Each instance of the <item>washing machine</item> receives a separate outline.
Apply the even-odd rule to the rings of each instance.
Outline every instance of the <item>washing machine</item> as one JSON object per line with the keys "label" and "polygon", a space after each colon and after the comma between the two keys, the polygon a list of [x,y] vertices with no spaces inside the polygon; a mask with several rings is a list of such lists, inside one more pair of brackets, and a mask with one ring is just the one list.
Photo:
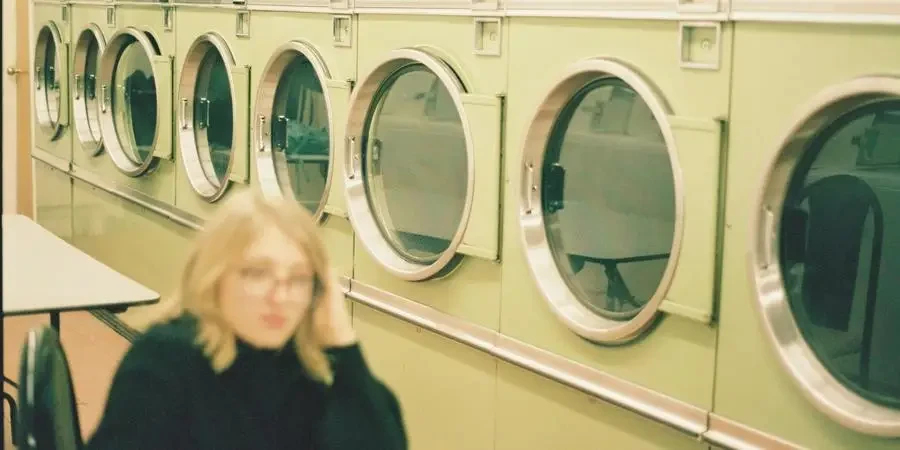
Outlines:
{"label": "washing machine", "polygon": [[87,164],[103,152],[103,144],[99,118],[100,114],[99,93],[97,78],[100,59],[112,30],[107,25],[107,7],[94,3],[71,2],[70,9],[72,36],[71,75],[71,98],[73,123],[75,135],[73,147],[73,163]]}
{"label": "washing machine", "polygon": [[[339,169],[345,185],[347,206],[357,241],[353,270],[352,295],[388,305],[394,302],[434,310],[458,320],[492,330],[499,329],[501,284],[500,247],[501,128],[508,59],[505,22],[501,17],[476,10],[469,1],[387,2],[356,0],[358,75],[349,107],[344,154],[346,164]],[[386,379],[396,386],[405,410],[430,410],[431,414],[408,418],[413,448],[488,448],[493,439],[493,375],[495,360],[389,317],[371,307],[354,306],[354,324],[369,345],[369,356]],[[442,382],[427,382],[438,372]]]}
{"label": "washing machine", "polygon": [[70,8],[67,2],[55,1],[34,1],[33,31],[35,40],[33,46],[32,96],[34,104],[34,147],[39,150],[42,160],[47,161],[59,169],[67,171],[72,155],[72,138],[69,95],[69,56],[71,32]]}
{"label": "washing machine", "polygon": [[248,55],[252,68],[251,80],[251,172],[254,178],[252,185],[266,195],[291,198],[301,204],[319,221],[321,233],[333,265],[346,284],[353,271],[353,234],[347,216],[341,173],[346,112],[353,81],[356,76],[358,42],[354,40],[355,24],[346,4],[324,0],[300,1],[282,0],[248,1],[248,10],[239,23],[243,24],[242,36],[254,44],[252,54]]}
{"label": "washing machine", "polygon": [[175,173],[176,208],[199,217],[207,217],[214,209],[218,201],[231,189],[236,192],[249,186],[249,116],[251,63],[255,44],[242,31],[242,21],[249,15],[246,6],[233,6],[230,1],[214,2],[198,0],[179,3],[175,17],[178,37],[175,56],[177,88],[175,92],[175,115],[178,161]]}
{"label": "washing machine", "polygon": [[[811,5],[794,5],[790,13],[807,17],[804,23],[778,23],[785,12],[761,1],[742,1],[734,6],[737,17],[753,16],[764,20],[739,23],[735,37],[734,70],[722,285],[721,323],[713,429],[731,420],[806,448],[827,449],[858,448],[879,449],[900,448],[900,331],[893,323],[900,313],[900,130],[900,63],[895,56],[897,39],[897,10],[887,5],[865,7],[854,2],[837,2],[824,12]],[[762,407],[758,399],[777,399],[777,407]],[[841,23],[830,23],[837,13]],[[828,49],[826,58],[818,49]]]}
{"label": "washing machine", "polygon": [[173,147],[173,56],[175,52],[174,12],[172,6],[148,0],[119,2],[107,6],[107,26],[115,30],[108,38],[98,69],[99,120],[101,137],[105,153],[116,169],[103,174],[109,181],[127,187],[160,202],[172,204],[175,198],[175,162]]}
{"label": "washing machine", "polygon": [[[527,412],[520,407],[531,397],[515,367],[501,365],[498,380],[498,449],[559,447],[590,448],[595,435],[611,435],[605,445],[618,448],[705,448],[695,438],[705,430],[706,411],[712,408],[717,342],[715,319],[716,277],[723,125],[728,118],[733,28],[710,11],[708,21],[671,20],[683,13],[675,3],[655,6],[636,14],[627,1],[615,7],[608,2],[567,2],[568,10],[557,2],[509,0],[509,80],[506,120],[504,228],[501,334],[576,364],[566,371],[584,381],[609,376],[624,383],[599,382],[598,397],[654,418],[657,423],[620,425],[621,413],[612,409],[602,421],[579,421],[581,407],[560,413],[552,397],[534,401]],[[584,424],[548,433],[541,424],[555,422]],[[682,435],[660,426],[667,423]]]}

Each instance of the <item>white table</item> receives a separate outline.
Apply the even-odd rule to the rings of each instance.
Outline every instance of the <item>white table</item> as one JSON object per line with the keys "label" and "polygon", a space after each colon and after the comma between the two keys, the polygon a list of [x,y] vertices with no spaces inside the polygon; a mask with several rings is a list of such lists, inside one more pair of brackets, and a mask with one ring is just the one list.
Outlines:
{"label": "white table", "polygon": [[120,311],[129,307],[159,302],[159,294],[99,262],[24,216],[3,214],[2,219],[3,257],[2,316],[10,316],[49,313],[53,327],[59,332],[59,313],[66,311],[100,309]]}
{"label": "white table", "polygon": [[[3,255],[2,312],[3,317],[10,316],[49,313],[52,327],[59,333],[59,314],[64,311],[103,309],[120,311],[132,306],[155,303],[159,301],[159,294],[99,262],[24,216],[3,214],[2,219],[2,251]],[[3,400],[9,402],[12,419],[16,416],[17,407],[12,396],[4,392]],[[16,383],[4,375],[4,381],[18,388]]]}

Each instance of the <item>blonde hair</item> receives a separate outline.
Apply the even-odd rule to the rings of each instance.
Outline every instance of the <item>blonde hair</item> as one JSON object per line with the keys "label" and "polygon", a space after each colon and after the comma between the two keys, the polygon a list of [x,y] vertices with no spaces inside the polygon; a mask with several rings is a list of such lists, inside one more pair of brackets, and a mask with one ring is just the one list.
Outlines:
{"label": "blonde hair", "polygon": [[326,283],[328,272],[327,256],[318,234],[316,223],[311,215],[295,201],[286,199],[269,199],[248,190],[228,199],[214,218],[206,222],[204,229],[198,236],[188,257],[179,282],[165,309],[157,321],[169,320],[187,312],[198,318],[197,342],[210,360],[214,370],[219,373],[231,366],[237,355],[236,335],[221,315],[218,302],[218,290],[221,279],[266,228],[275,226],[301,249],[310,263],[314,276],[313,298],[308,313],[298,326],[293,341],[299,360],[312,378],[328,383],[332,380],[330,365],[313,331],[312,312],[336,286]]}

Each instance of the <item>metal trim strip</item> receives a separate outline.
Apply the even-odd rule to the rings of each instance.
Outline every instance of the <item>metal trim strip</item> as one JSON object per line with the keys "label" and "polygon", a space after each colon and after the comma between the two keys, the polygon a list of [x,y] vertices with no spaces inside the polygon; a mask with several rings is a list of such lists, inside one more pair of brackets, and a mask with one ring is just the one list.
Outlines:
{"label": "metal trim strip", "polygon": [[771,435],[762,433],[754,429],[721,416],[714,413],[709,413],[709,428],[703,435],[704,440],[714,446],[723,448],[781,450],[799,450],[804,448],[788,442]]}
{"label": "metal trim strip", "polygon": [[790,12],[744,11],[732,11],[729,16],[729,21],[736,22],[794,23],[839,24],[878,25],[900,25],[900,15],[886,14],[864,14],[842,13]]}
{"label": "metal trim strip", "polygon": [[675,429],[696,438],[701,438],[706,430],[708,411],[593,368],[588,367],[550,352],[498,333],[497,347],[492,354],[497,357],[527,370],[532,371],[549,379]]}
{"label": "metal trim strip", "polygon": [[71,172],[72,163],[64,158],[55,155],[39,148],[34,148],[31,154],[32,159],[38,160],[52,167],[67,173]]}
{"label": "metal trim strip", "polygon": [[335,9],[326,7],[308,6],[284,6],[251,4],[246,6],[246,9],[250,11],[269,12],[283,12],[306,13],[337,14],[345,15],[354,13],[352,9]]}
{"label": "metal trim strip", "polygon": [[[741,449],[756,449],[760,448],[789,449],[799,448],[752,428],[730,421],[705,410],[578,363],[483,327],[462,320],[419,303],[388,293],[346,277],[341,277],[341,286],[352,300],[439,335],[486,353],[503,361],[668,426],[689,436],[726,448]],[[108,193],[146,208],[176,223],[198,231],[202,229],[202,219],[130,188],[105,181],[87,170],[75,166],[65,172],[73,179],[82,181]],[[133,339],[138,332],[110,313],[100,312],[98,318],[112,327],[127,339]],[[54,165],[44,160],[48,153],[36,150],[32,157],[49,165]]]}
{"label": "metal trim strip", "polygon": [[[385,15],[430,15],[476,17],[541,17],[683,21],[802,23],[892,25],[900,25],[900,14],[896,13],[891,5],[885,5],[885,12],[877,12],[878,8],[868,6],[862,9],[856,2],[839,0],[830,3],[833,9],[823,11],[821,7],[810,6],[805,3],[798,3],[790,8],[766,9],[764,4],[756,5],[757,1],[747,0],[737,6],[731,5],[731,11],[724,4],[721,12],[709,12],[682,10],[665,2],[666,7],[635,8],[626,4],[618,3],[603,7],[578,9],[568,8],[526,8],[508,7],[496,9],[461,8],[353,7],[345,9],[310,6],[246,5],[240,7],[253,11],[317,13],[332,14]],[[198,4],[187,4],[192,8]]]}

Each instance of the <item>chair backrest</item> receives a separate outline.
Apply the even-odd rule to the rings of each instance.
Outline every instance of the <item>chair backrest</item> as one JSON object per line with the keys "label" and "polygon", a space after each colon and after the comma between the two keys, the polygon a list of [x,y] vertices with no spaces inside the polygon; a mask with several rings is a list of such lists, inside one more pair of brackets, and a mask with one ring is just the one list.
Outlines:
{"label": "chair backrest", "polygon": [[56,332],[53,328],[46,326],[29,330],[21,355],[19,395],[20,413],[20,421],[18,425],[20,448],[27,450],[82,450],[83,444],[71,376],[67,359]]}
{"label": "chair backrest", "polygon": [[784,217],[790,222],[799,222],[785,228],[782,232],[794,235],[784,239],[804,241],[801,249],[781,249],[792,254],[802,253],[799,259],[814,263],[804,275],[805,307],[813,324],[837,330],[847,331],[856,288],[865,224],[869,215],[873,216],[875,228],[871,267],[871,276],[868,296],[873,296],[877,287],[877,275],[880,257],[882,221],[883,217],[879,201],[875,193],[867,183],[852,175],[841,174],[827,177],[815,182],[803,189],[799,201],[807,200],[809,204],[809,216],[796,208]]}

